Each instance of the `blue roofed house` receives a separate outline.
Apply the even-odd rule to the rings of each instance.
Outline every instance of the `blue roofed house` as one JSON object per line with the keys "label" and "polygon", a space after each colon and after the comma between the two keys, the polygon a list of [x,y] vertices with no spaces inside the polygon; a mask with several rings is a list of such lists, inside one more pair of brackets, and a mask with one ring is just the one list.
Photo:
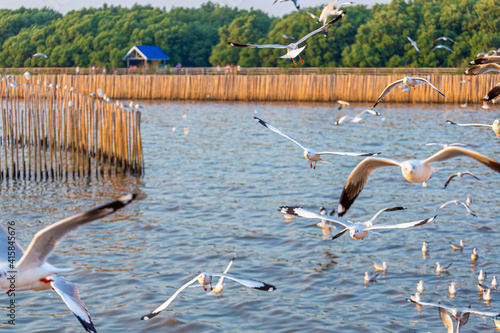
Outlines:
{"label": "blue roofed house", "polygon": [[146,67],[148,67],[148,61],[161,61],[164,65],[164,63],[171,58],[158,46],[135,45],[131,48],[122,60],[127,62],[127,68],[130,68],[130,66],[138,66],[142,64]]}

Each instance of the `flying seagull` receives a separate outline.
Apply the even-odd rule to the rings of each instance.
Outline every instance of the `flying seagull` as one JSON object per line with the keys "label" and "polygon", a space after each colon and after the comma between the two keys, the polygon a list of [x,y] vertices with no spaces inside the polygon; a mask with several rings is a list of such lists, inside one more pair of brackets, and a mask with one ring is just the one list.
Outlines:
{"label": "flying seagull", "polygon": [[[221,276],[218,282],[208,294],[216,294],[218,299],[219,298],[219,293],[221,298],[222,298],[222,291],[224,287],[223,280],[224,282],[224,276]],[[235,259],[235,257],[233,257],[226,268],[223,272],[225,274],[228,272],[231,266]]]}
{"label": "flying seagull", "polygon": [[275,44],[266,44],[262,45],[254,44],[243,44],[231,42],[228,42],[228,44],[236,47],[251,48],[270,48],[287,49],[287,54],[280,57],[281,59],[290,58],[293,60],[295,67],[297,65],[294,58],[298,56],[303,64],[304,62],[300,56],[300,53],[304,50],[305,46],[299,48],[299,45],[312,36],[320,32],[324,29],[326,29],[331,25],[342,18],[346,14],[342,11],[338,16],[321,27],[311,32],[300,39],[296,42],[287,45]]}
{"label": "flying seagull", "polygon": [[416,52],[420,53],[420,51],[417,45],[417,43],[408,36],[405,37],[410,41],[410,42],[413,47],[414,45],[414,48],[418,51]]}
{"label": "flying seagull", "polygon": [[362,190],[370,175],[377,169],[382,167],[395,166],[400,167],[404,178],[408,181],[414,183],[421,183],[429,180],[433,173],[438,170],[431,167],[430,163],[442,161],[460,156],[467,156],[479,162],[497,172],[500,172],[500,163],[486,156],[474,151],[467,149],[453,146],[441,150],[425,160],[409,160],[402,162],[390,159],[370,157],[366,158],[355,167],[347,180],[342,192],[337,211],[340,217],[345,214]]}
{"label": "flying seagull", "polygon": [[442,40],[446,41],[450,41],[454,43],[456,42],[452,39],[448,37],[444,36],[443,36],[441,37],[440,37],[434,40],[434,42],[440,41]]}
{"label": "flying seagull", "polygon": [[464,171],[466,172],[460,172],[452,174],[449,176],[444,186],[445,189],[451,181],[453,179],[456,177],[462,178],[463,176],[468,175],[469,175],[477,180],[479,180],[479,178],[475,176],[475,175],[468,171]]}
{"label": "flying seagull", "polygon": [[443,48],[451,52],[455,52],[452,49],[446,46],[442,45],[438,45],[434,47],[428,52],[430,53],[436,49],[440,49]]}
{"label": "flying seagull", "polygon": [[427,80],[423,78],[413,77],[406,77],[395,81],[388,85],[383,91],[373,106],[372,109],[376,107],[376,105],[380,103],[394,88],[404,86],[408,87],[413,87],[424,84],[428,84],[440,94],[444,97],[447,98],[440,90],[433,85]]}
{"label": "flying seagull", "polygon": [[467,204],[459,200],[451,200],[453,201],[449,201],[443,204],[435,210],[439,210],[443,208],[449,204],[453,203],[457,205],[461,205],[465,207],[468,213],[475,217],[477,217],[477,215],[471,210]]}
{"label": "flying seagull", "polygon": [[[72,270],[55,267],[45,261],[67,233],[83,225],[104,217],[127,205],[135,199],[136,194],[129,194],[107,204],[86,212],[62,220],[44,228],[35,235],[25,252],[16,240],[13,246],[8,231],[0,224],[0,289],[10,289],[7,293],[11,292],[11,284],[8,278],[12,270],[17,271],[15,282],[15,292],[26,290],[41,290],[52,289],[56,291],[79,321],[88,332],[96,332],[90,316],[84,304],[80,298],[76,285],[55,274]],[[15,253],[15,258],[19,260],[13,264],[7,256],[10,251]]]}
{"label": "flying seagull", "polygon": [[463,126],[468,127],[466,126],[479,127],[487,127],[492,129],[499,138],[500,136],[500,120],[496,119],[493,123],[492,125],[482,124],[470,123],[472,124],[460,124],[453,122],[449,120],[446,120],[446,123],[452,125],[459,126]]}
{"label": "flying seagull", "polygon": [[263,282],[251,279],[242,278],[237,276],[225,273],[209,273],[203,272],[198,275],[194,278],[182,286],[166,301],[157,308],[147,315],[141,317],[141,320],[148,320],[154,317],[167,308],[177,295],[189,286],[194,283],[198,281],[202,285],[206,292],[206,286],[211,285],[212,277],[217,276],[226,278],[237,282],[247,287],[260,290],[267,291],[271,291],[276,290],[276,287]]}
{"label": "flying seagull", "polygon": [[290,39],[295,40],[295,38],[291,36],[285,35],[287,34],[282,34],[282,37],[286,39]]}
{"label": "flying seagull", "polygon": [[46,55],[42,53],[36,53],[32,55],[28,58],[32,58],[40,56],[41,57],[48,58],[47,55]]}
{"label": "flying seagull", "polygon": [[[317,161],[320,161],[324,163],[333,164],[330,162],[326,161],[321,158],[321,155],[336,155],[359,156],[367,156],[378,155],[381,153],[363,153],[341,152],[318,152],[313,149],[306,146],[290,136],[282,132],[273,126],[266,122],[256,117],[254,117],[255,120],[265,127],[278,134],[290,140],[300,146],[304,151],[304,156],[310,163],[310,167],[315,169]],[[316,162],[315,163],[313,168],[312,162]]]}
{"label": "flying seagull", "polygon": [[500,96],[500,83],[499,83],[493,87],[487,94],[483,99],[485,101],[489,101],[495,99],[499,94]]}
{"label": "flying seagull", "polygon": [[493,63],[500,63],[500,56],[494,55],[496,56],[486,56],[479,58],[475,59],[468,64],[472,65],[475,65]]}
{"label": "flying seagull", "polygon": [[363,111],[357,115],[353,117],[351,116],[345,115],[338,119],[335,123],[335,125],[339,125],[346,120],[351,119],[351,122],[358,123],[362,120],[364,115],[369,114],[373,116],[380,116],[380,113],[376,111],[369,109]]}
{"label": "flying seagull", "polygon": [[500,65],[499,65],[495,63],[488,63],[486,64],[476,65],[470,68],[466,69],[465,74],[466,75],[480,75],[489,72],[500,72]]}
{"label": "flying seagull", "polygon": [[297,10],[300,10],[300,7],[299,0],[276,0],[273,2],[273,6],[276,2],[280,1],[279,2],[293,1],[294,4]]}
{"label": "flying seagull", "polygon": [[345,229],[338,234],[332,237],[332,240],[342,236],[347,230],[353,239],[359,240],[363,240],[366,235],[372,230],[383,229],[390,229],[399,228],[397,229],[408,228],[423,225],[434,220],[437,215],[431,218],[412,222],[401,223],[392,225],[375,225],[367,226],[349,221],[339,218],[324,216],[305,209],[299,206],[281,206],[280,208],[282,212],[286,212],[287,214],[305,218],[318,219],[324,219],[333,223],[342,225]]}
{"label": "flying seagull", "polygon": [[[324,26],[329,16],[333,16],[334,15],[336,16],[341,14],[343,12],[339,10],[342,7],[349,6],[355,3],[353,2],[347,2],[343,3],[336,8],[335,7],[336,2],[337,4],[337,0],[336,0],[327,4],[322,11],[319,18],[313,14],[309,13],[311,17],[315,18],[317,19],[317,23],[323,22]],[[324,37],[328,37],[328,32],[326,28],[324,28]]]}

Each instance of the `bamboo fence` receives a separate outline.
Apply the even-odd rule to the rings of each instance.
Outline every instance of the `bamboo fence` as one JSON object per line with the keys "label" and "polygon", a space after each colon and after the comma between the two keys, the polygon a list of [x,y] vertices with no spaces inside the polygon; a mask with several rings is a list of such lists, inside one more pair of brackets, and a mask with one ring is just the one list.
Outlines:
{"label": "bamboo fence", "polygon": [[[74,87],[77,91],[87,95],[101,88],[111,99],[152,99],[175,100],[209,100],[232,101],[284,101],[331,102],[340,99],[352,102],[364,102],[373,103],[388,84],[405,76],[401,73],[386,75],[365,74],[303,75],[77,75],[39,75],[35,77],[44,82],[55,82],[62,86]],[[480,103],[489,90],[500,81],[500,74],[490,74],[475,76],[468,76],[457,74],[426,74],[421,76],[427,79],[442,91],[449,99],[444,98],[428,85],[419,86],[406,92],[396,89],[385,98],[383,102],[424,103]],[[19,88],[18,94],[22,99],[24,91]],[[417,71],[413,76],[420,76]],[[25,78],[17,77],[18,81]]]}
{"label": "bamboo fence", "polygon": [[[33,83],[34,77],[28,80],[21,76],[12,78],[13,84],[6,79],[0,81],[1,128],[0,133],[0,179],[58,179],[63,178],[110,174],[127,173],[139,175],[143,173],[143,159],[140,129],[141,112],[134,110],[125,110],[101,99],[69,90],[61,89],[54,84],[49,85]],[[54,82],[55,77],[44,77],[45,82]]]}

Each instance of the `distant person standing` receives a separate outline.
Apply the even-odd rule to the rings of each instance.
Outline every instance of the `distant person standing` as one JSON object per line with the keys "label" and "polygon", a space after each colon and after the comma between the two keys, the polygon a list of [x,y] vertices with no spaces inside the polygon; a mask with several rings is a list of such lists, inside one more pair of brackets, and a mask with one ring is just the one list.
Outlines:
{"label": "distant person standing", "polygon": [[219,63],[217,66],[217,71],[219,75],[221,71],[221,67]]}
{"label": "distant person standing", "polygon": [[181,68],[182,66],[180,62],[176,65],[177,74],[180,74]]}

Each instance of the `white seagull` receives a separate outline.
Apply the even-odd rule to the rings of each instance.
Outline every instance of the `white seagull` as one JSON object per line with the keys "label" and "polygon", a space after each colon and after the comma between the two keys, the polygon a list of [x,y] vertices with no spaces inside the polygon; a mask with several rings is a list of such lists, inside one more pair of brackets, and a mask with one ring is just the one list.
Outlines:
{"label": "white seagull", "polygon": [[299,0],[276,0],[273,2],[273,6],[276,2],[280,1],[279,2],[293,1],[294,4],[297,10],[300,10],[300,7]]}
{"label": "white seagull", "polygon": [[438,45],[434,47],[428,52],[430,53],[435,50],[438,49],[439,49],[443,48],[451,52],[455,52],[452,49],[446,46],[442,45]]}
{"label": "white seagull", "polygon": [[428,84],[440,94],[444,97],[447,98],[438,88],[433,85],[427,80],[423,78],[413,77],[406,77],[395,81],[388,85],[383,91],[373,106],[372,109],[376,107],[376,105],[380,103],[394,88],[399,87],[413,87],[424,84]]}
{"label": "white seagull", "polygon": [[350,103],[346,101],[340,100],[337,101],[337,102],[339,105],[338,110],[342,110],[341,109],[346,107],[350,105]]}
{"label": "white seagull", "polygon": [[453,250],[461,250],[459,251],[463,250],[464,246],[464,244],[463,240],[460,240],[459,244],[461,245],[452,244],[454,243],[450,242],[449,243]]}
{"label": "white seagull", "polygon": [[419,302],[407,299],[408,302],[421,305],[432,306],[437,307],[441,307],[449,312],[460,322],[465,325],[464,321],[467,321],[470,313],[477,314],[481,316],[487,316],[496,317],[500,316],[500,313],[496,312],[490,312],[480,311],[470,308],[459,308],[447,307],[440,304],[429,303],[425,302]]}
{"label": "white seagull", "polygon": [[422,252],[424,253],[428,252],[428,243],[424,241],[422,245]]}
{"label": "white seagull", "polygon": [[494,275],[491,283],[491,286],[496,289],[497,285],[498,287],[497,277],[495,276]]}
{"label": "white seagull", "polygon": [[[28,290],[42,290],[53,289],[58,293],[69,308],[88,332],[96,332],[90,316],[84,304],[80,298],[76,285],[55,274],[72,270],[71,268],[56,268],[45,261],[66,234],[80,226],[104,217],[129,204],[137,195],[130,194],[110,203],[86,212],[62,220],[44,228],[35,235],[26,251],[15,241],[13,246],[8,232],[4,227],[0,225],[0,288],[10,290],[6,293]],[[12,271],[16,271],[15,278],[15,290],[8,289],[12,286],[9,279],[12,275]],[[13,263],[11,257],[7,257],[8,251],[14,252],[17,262]],[[10,249],[14,246],[14,250]]]}
{"label": "white seagull", "polygon": [[198,281],[202,285],[206,291],[206,286],[211,285],[212,277],[217,276],[226,278],[237,282],[247,287],[260,290],[267,291],[271,291],[276,290],[276,287],[263,282],[257,280],[241,278],[237,276],[225,273],[209,273],[203,272],[201,273],[178,289],[171,297],[157,308],[147,315],[141,317],[141,320],[148,320],[154,317],[168,307],[170,303],[174,300],[176,296],[186,288],[192,284]]}
{"label": "white seagull", "polygon": [[438,274],[442,273],[447,272],[451,269],[452,264],[451,263],[446,266],[441,266],[439,262],[437,262],[435,263],[436,267],[436,273]]}
{"label": "white seagull", "polygon": [[377,225],[367,226],[342,219],[341,218],[329,217],[324,216],[305,209],[299,206],[281,206],[281,211],[288,214],[305,218],[318,219],[324,219],[333,223],[342,225],[345,229],[338,234],[332,237],[332,240],[342,236],[345,232],[349,230],[349,233],[352,238],[358,240],[363,240],[364,238],[370,231],[380,229],[390,229],[399,228],[397,229],[408,228],[423,225],[434,220],[437,215],[431,218],[412,222],[402,223],[391,225]]}
{"label": "white seagull", "polygon": [[[221,293],[224,287],[223,280],[224,282],[224,276],[221,276],[218,282],[208,294],[216,294],[218,299],[219,298],[219,293],[221,298],[222,298],[222,293]],[[223,272],[224,274],[228,272],[231,266],[235,259],[235,257],[233,257],[230,262],[226,268]]]}
{"label": "white seagull", "polygon": [[380,113],[376,111],[369,109],[362,111],[361,113],[353,117],[347,115],[343,116],[336,121],[335,124],[335,125],[339,125],[343,122],[348,119],[351,119],[351,122],[358,123],[362,120],[364,115],[369,114],[373,116],[380,116]]}
{"label": "white seagull", "polygon": [[420,280],[418,284],[417,285],[417,290],[420,294],[421,293],[425,290],[424,285],[424,281]]}
{"label": "white seagull", "polygon": [[456,293],[456,283],[454,282],[452,282],[449,286],[448,288],[449,292],[451,295],[455,295]]}
{"label": "white seagull", "polygon": [[382,271],[386,272],[388,267],[387,266],[386,262],[385,261],[381,264],[383,265],[376,264],[378,263],[373,263],[373,265],[375,269],[375,271]]}
{"label": "white seagull", "polygon": [[364,275],[364,279],[365,283],[370,282],[376,282],[376,280],[378,276],[381,273],[376,273],[372,275],[371,275],[367,272],[365,272]]}
{"label": "white seagull", "polygon": [[[333,163],[326,161],[321,158],[321,155],[335,155],[358,156],[368,156],[377,155],[381,153],[364,153],[342,152],[318,152],[313,149],[306,146],[290,136],[282,132],[273,126],[266,122],[256,117],[254,117],[255,120],[265,127],[278,134],[290,140],[300,146],[304,151],[304,156],[310,163],[310,167],[315,169],[316,165],[318,161],[329,164],[333,164]],[[316,162],[315,163],[313,168],[312,162]]]}
{"label": "white seagull", "polygon": [[452,174],[449,176],[444,186],[445,189],[451,181],[453,179],[456,177],[462,178],[463,176],[468,175],[469,175],[477,180],[479,180],[479,178],[475,176],[475,175],[468,171],[464,171],[466,172],[460,172]]}
{"label": "white seagull", "polygon": [[282,36],[283,38],[288,39],[295,40],[295,38],[291,36],[285,35],[287,34],[282,34]]}
{"label": "white seagull", "polygon": [[411,294],[411,295],[410,299],[415,301],[420,302],[420,298],[421,292],[416,292],[415,294]]}
{"label": "white seagull", "polygon": [[436,39],[435,38],[435,42],[443,40],[446,41],[450,41],[454,43],[456,42],[452,39],[448,37],[444,36],[443,36],[441,37],[440,37]]}
{"label": "white seagull", "polygon": [[474,262],[478,260],[479,259],[479,255],[477,253],[477,248],[473,248],[473,250],[471,254],[471,260]]}
{"label": "white seagull", "polygon": [[449,204],[453,203],[457,205],[461,205],[464,206],[469,214],[475,217],[477,217],[477,216],[470,208],[466,203],[459,200],[452,200],[443,204],[435,210],[439,210],[443,208]]}
{"label": "white seagull", "polygon": [[478,276],[478,281],[481,282],[486,279],[487,273],[485,272],[482,271],[484,270],[480,270],[480,272]]}
{"label": "white seagull", "polygon": [[449,120],[446,120],[446,123],[452,125],[458,126],[462,126],[469,127],[467,126],[478,127],[487,127],[492,129],[499,138],[500,136],[500,120],[496,119],[493,123],[492,125],[482,124],[471,123],[469,124],[460,124],[453,122]]}
{"label": "white seagull", "polygon": [[[453,322],[450,316],[442,306],[438,307],[439,311],[440,318],[443,323],[447,329],[447,333],[454,333],[453,324]],[[460,331],[460,327],[465,325],[468,321],[469,315],[468,313],[463,316],[462,317],[459,323],[457,323],[457,328],[456,332],[459,333]]]}
{"label": "white seagull", "polygon": [[467,156],[481,163],[495,171],[500,173],[500,163],[486,156],[471,150],[459,147],[446,147],[425,160],[409,160],[401,162],[395,160],[371,157],[366,158],[362,161],[354,168],[346,182],[341,195],[339,205],[337,209],[339,216],[343,216],[361,192],[369,177],[375,170],[382,167],[395,166],[400,167],[404,178],[408,181],[414,183],[419,183],[427,181],[431,178],[432,174],[437,170],[430,166],[430,163],[437,162],[460,156]]}
{"label": "white seagull", "polygon": [[408,36],[405,37],[410,41],[410,42],[412,46],[416,49],[419,54],[420,52],[420,51],[417,45],[417,43]]}
{"label": "white seagull", "polygon": [[[337,0],[336,0],[327,4],[322,11],[319,18],[313,14],[309,13],[310,16],[317,19],[317,23],[323,22],[324,26],[329,16],[338,15],[343,12],[339,8],[352,5],[355,2],[345,2],[341,4],[336,8],[335,7],[336,2],[337,4]],[[324,37],[328,37],[328,32],[326,28],[324,30]]]}
{"label": "white seagull", "polygon": [[40,56],[41,57],[48,58],[47,55],[46,55],[42,53],[36,53],[32,55],[28,58],[32,58]]}
{"label": "white seagull", "polygon": [[495,63],[490,63],[488,64],[476,65],[472,67],[466,69],[465,74],[466,75],[479,75],[490,72],[500,72],[500,65],[499,65]]}
{"label": "white seagull", "polygon": [[228,42],[228,44],[236,47],[251,48],[272,48],[285,49],[287,50],[287,54],[280,57],[281,59],[290,58],[293,60],[295,67],[297,65],[294,58],[298,56],[303,64],[304,62],[300,56],[300,53],[304,50],[305,46],[299,48],[299,45],[312,36],[320,32],[324,29],[326,29],[331,25],[342,18],[346,14],[342,11],[338,16],[321,27],[311,32],[300,39],[296,42],[287,45],[275,44],[265,44],[261,45],[255,44],[243,44],[231,42]]}

